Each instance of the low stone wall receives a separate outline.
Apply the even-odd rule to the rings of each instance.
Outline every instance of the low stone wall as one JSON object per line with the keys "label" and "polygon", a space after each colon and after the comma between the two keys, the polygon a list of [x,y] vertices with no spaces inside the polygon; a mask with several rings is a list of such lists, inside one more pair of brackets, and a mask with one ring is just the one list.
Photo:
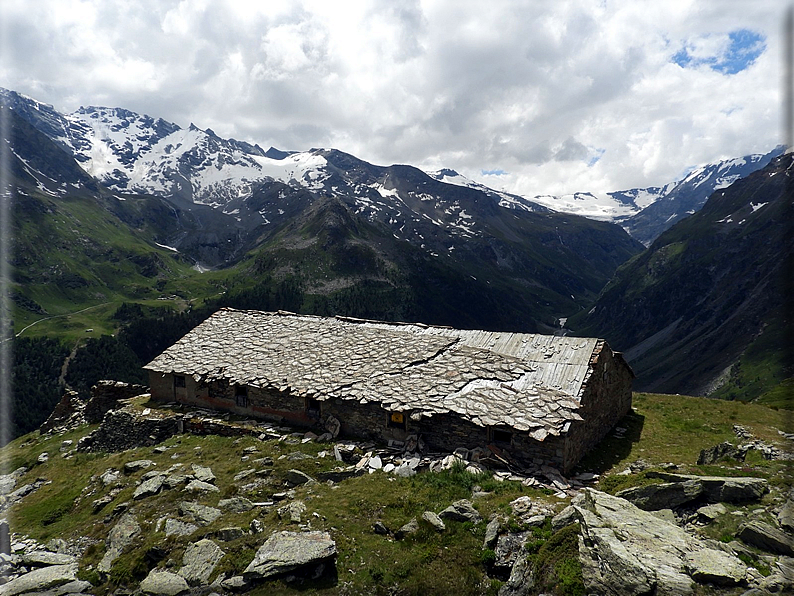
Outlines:
{"label": "low stone wall", "polygon": [[117,452],[144,446],[151,446],[161,442],[172,436],[181,432],[181,417],[176,416],[156,417],[143,416],[125,409],[111,410],[106,413],[101,425],[93,432],[79,441],[78,446],[78,451],[98,451]]}

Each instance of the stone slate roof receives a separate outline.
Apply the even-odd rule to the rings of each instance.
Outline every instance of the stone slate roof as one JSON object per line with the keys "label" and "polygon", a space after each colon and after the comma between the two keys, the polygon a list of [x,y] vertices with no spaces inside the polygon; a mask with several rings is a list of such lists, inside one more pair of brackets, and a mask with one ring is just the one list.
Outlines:
{"label": "stone slate roof", "polygon": [[506,426],[529,433],[538,440],[567,431],[568,422],[582,419],[577,413],[581,393],[591,372],[590,361],[604,343],[596,339],[462,330],[413,324],[385,323],[338,317],[327,318],[282,312],[275,313],[221,309],[144,367],[149,371],[190,375],[197,381],[225,380],[231,383],[289,392],[297,398],[308,397],[322,401],[331,398],[380,403],[386,410],[408,412],[414,420],[443,413],[454,413],[480,426]]}

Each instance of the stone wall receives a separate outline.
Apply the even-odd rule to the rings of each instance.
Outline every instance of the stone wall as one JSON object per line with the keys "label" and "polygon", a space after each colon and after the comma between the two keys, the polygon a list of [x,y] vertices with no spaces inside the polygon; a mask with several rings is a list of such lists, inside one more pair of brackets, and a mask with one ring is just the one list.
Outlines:
{"label": "stone wall", "polygon": [[117,452],[143,446],[151,446],[161,442],[181,431],[182,427],[178,416],[155,417],[143,416],[124,409],[111,410],[106,413],[101,425],[93,432],[79,442],[77,450]]}
{"label": "stone wall", "polygon": [[41,434],[63,427],[75,426],[85,422],[84,411],[86,407],[86,402],[82,400],[76,392],[69,389],[65,389],[63,396],[48,418],[41,426],[39,430]]}
{"label": "stone wall", "polygon": [[119,408],[119,400],[128,399],[149,392],[149,388],[141,385],[131,384],[118,381],[102,380],[91,388],[91,398],[87,403],[84,412],[85,419],[89,423],[94,423],[101,422],[108,411]]}
{"label": "stone wall", "polygon": [[540,443],[526,433],[504,429],[511,433],[509,442],[495,442],[488,429],[476,425],[452,414],[441,414],[414,420],[405,411],[405,429],[389,426],[390,412],[375,403],[361,403],[351,400],[332,399],[320,402],[321,416],[309,415],[306,399],[272,389],[246,387],[244,401],[238,398],[239,389],[226,381],[215,381],[209,384],[199,384],[190,376],[184,376],[184,387],[176,387],[173,374],[149,373],[152,397],[160,401],[178,401],[185,404],[311,428],[321,427],[320,422],[331,414],[340,421],[342,435],[381,441],[395,440],[404,441],[409,434],[421,435],[429,449],[448,452],[460,447],[472,449],[493,444],[507,454],[513,461],[525,465],[551,465],[565,472],[571,471],[578,461],[604,437],[620,418],[630,410],[632,372],[620,355],[616,356],[605,342],[600,342],[591,360],[592,369],[586,382],[579,414],[586,420],[571,423],[568,434],[560,437],[549,436]]}
{"label": "stone wall", "polygon": [[602,440],[621,418],[631,410],[633,373],[621,354],[614,354],[606,342],[599,343],[591,359],[591,370],[589,376],[585,381],[585,387],[581,400],[581,408],[577,411],[584,420],[572,422],[565,442],[563,472],[569,472],[581,459],[586,454]]}

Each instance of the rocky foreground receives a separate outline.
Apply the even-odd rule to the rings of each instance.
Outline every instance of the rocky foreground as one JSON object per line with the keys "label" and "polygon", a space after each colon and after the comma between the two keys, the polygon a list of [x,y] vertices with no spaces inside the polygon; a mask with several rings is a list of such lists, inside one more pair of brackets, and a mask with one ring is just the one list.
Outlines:
{"label": "rocky foreground", "polygon": [[[57,452],[34,452],[36,463],[0,477],[0,513],[12,521],[0,524],[0,596],[23,594],[55,595],[101,593],[167,595],[187,594],[280,593],[312,587],[333,592],[357,593],[338,579],[340,554],[354,542],[419,545],[461,530],[482,538],[481,557],[485,580],[476,592],[515,596],[537,594],[544,588],[534,559],[541,537],[550,544],[564,536],[575,539],[573,561],[585,593],[610,595],[781,594],[794,591],[794,504],[791,493],[763,478],[690,475],[677,472],[673,464],[653,469],[637,461],[621,475],[643,477],[646,483],[609,494],[594,487],[595,473],[568,480],[549,468],[529,474],[510,469],[507,461],[500,471],[488,467],[501,456],[485,451],[458,450],[453,454],[429,454],[399,446],[381,447],[324,436],[295,432],[271,425],[240,425],[241,437],[228,439],[235,461],[228,471],[223,461],[207,465],[197,460],[207,456],[202,442],[189,453],[178,436],[161,443],[155,435],[141,436],[142,446],[110,456],[98,451],[91,459],[97,467],[65,515],[86,516],[86,532],[40,541],[16,529],[15,518],[60,480],[44,473],[79,456],[77,445],[92,446],[109,429],[102,427],[124,418],[158,420],[159,413],[123,402],[103,413],[103,424],[90,433],[70,410],[61,416],[69,424],[50,425],[51,441],[74,426],[86,439],[63,439]],[[364,477],[398,480],[452,471],[492,479],[490,491],[474,485],[467,498],[453,500],[392,525],[385,516],[358,520],[366,536],[348,537],[317,512],[321,489],[329,494]],[[493,479],[531,493],[511,498],[502,506],[494,498]],[[202,428],[230,434],[235,426],[206,416]],[[709,537],[708,528],[727,528],[718,541]],[[373,554],[358,552],[362,561]]]}

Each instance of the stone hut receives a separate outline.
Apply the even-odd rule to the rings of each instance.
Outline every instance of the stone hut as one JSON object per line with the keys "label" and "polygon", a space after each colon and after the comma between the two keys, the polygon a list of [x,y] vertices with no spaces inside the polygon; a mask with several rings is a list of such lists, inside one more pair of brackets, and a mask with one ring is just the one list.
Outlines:
{"label": "stone hut", "polygon": [[322,427],[332,415],[340,422],[343,436],[403,441],[410,435],[420,435],[429,449],[450,451],[460,447],[473,448],[490,445],[517,462],[552,465],[567,473],[630,410],[633,373],[621,354],[613,352],[603,340],[595,339],[456,329],[415,324],[377,322],[340,317],[328,318],[287,313],[221,309],[144,367],[149,373],[152,398],[166,402],[171,401],[309,427]]}

